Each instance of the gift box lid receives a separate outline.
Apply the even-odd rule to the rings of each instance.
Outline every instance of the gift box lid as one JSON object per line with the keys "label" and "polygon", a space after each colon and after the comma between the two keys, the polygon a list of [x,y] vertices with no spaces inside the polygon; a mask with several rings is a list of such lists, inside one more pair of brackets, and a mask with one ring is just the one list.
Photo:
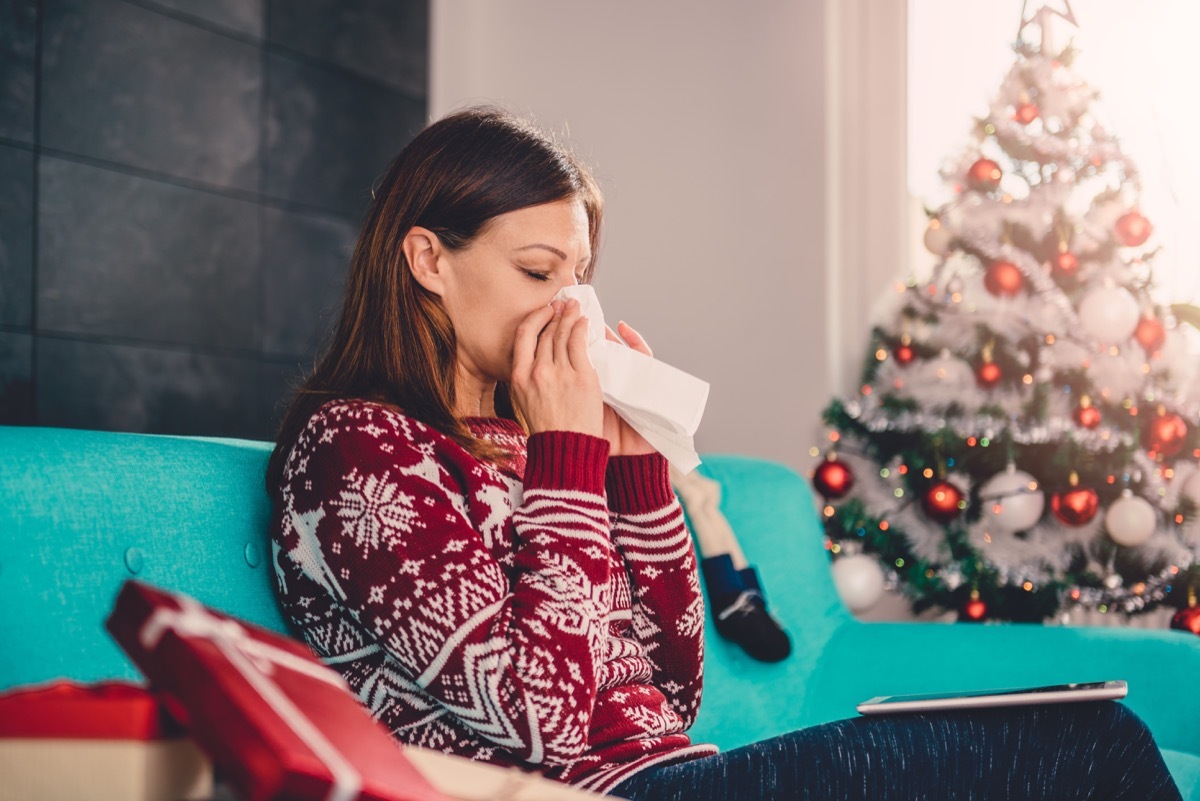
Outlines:
{"label": "gift box lid", "polygon": [[117,681],[83,684],[64,679],[46,684],[16,688],[0,695],[0,738],[57,739],[149,740],[182,736],[182,728],[166,714],[159,696],[146,687],[127,682]]}
{"label": "gift box lid", "polygon": [[242,801],[325,799],[372,801],[449,801],[406,759],[399,745],[379,722],[375,721],[338,674],[320,662],[306,645],[271,631],[239,621],[203,606],[186,595],[170,593],[135,580],[125,581],[105,626],[132,660],[164,695],[166,704],[210,757]]}

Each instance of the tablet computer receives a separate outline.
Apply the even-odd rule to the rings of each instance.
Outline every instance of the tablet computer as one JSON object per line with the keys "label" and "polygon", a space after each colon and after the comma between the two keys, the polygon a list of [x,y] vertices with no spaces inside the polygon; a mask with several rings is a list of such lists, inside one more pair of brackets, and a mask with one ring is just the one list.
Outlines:
{"label": "tablet computer", "polygon": [[1127,695],[1126,681],[1100,681],[1031,687],[906,695],[877,696],[857,705],[857,712],[866,715],[906,712],[1022,705],[1119,699]]}

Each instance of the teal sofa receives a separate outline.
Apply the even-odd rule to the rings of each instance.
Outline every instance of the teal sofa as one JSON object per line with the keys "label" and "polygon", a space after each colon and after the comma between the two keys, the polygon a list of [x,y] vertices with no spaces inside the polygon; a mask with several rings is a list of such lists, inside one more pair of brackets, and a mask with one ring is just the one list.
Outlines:
{"label": "teal sofa", "polygon": [[[275,603],[266,530],[269,508],[262,477],[270,446],[263,442],[0,426],[0,689],[66,677],[87,681],[139,675],[101,628],[120,583],[130,577],[187,593],[218,609],[279,631],[287,629]],[[777,665],[755,662],[708,627],[704,703],[692,735],[726,749],[788,730],[853,716],[855,703],[873,695],[1120,678],[1130,682],[1127,704],[1149,724],[1186,799],[1200,799],[1200,638],[1180,632],[1125,628],[1047,627],[1023,624],[865,623],[853,618],[836,594],[811,493],[803,478],[779,464],[740,456],[706,456],[701,470],[722,484],[722,508],[763,579],[773,610],[793,637],[793,655]]]}

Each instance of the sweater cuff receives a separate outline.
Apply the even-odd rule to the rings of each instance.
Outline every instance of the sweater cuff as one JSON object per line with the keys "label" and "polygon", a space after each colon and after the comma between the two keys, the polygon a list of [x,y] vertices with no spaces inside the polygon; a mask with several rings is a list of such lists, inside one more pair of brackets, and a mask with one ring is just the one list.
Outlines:
{"label": "sweater cuff", "polygon": [[646,513],[660,509],[670,504],[675,498],[671,487],[667,460],[661,454],[652,453],[643,455],[615,456],[609,458],[606,479],[606,486],[609,509],[615,512],[627,514]]}
{"label": "sweater cuff", "polygon": [[607,439],[570,431],[547,431],[531,435],[527,442],[527,457],[524,481],[524,488],[557,489],[570,489],[601,495],[605,487],[605,471],[610,445]]}

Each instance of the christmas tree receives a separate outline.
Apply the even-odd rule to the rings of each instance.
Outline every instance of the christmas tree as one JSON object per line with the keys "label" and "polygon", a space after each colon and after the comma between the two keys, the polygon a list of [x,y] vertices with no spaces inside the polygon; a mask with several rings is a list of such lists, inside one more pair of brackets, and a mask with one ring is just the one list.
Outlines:
{"label": "christmas tree", "polygon": [[[1098,118],[1097,93],[1073,71],[1074,47],[1056,48],[1051,39],[1052,15],[1075,23],[1068,4],[1066,13],[1042,9],[1021,23],[1014,62],[964,154],[941,171],[954,198],[931,213],[924,243],[938,258],[930,278],[898,284],[877,319],[858,394],[833,401],[824,414],[830,438],[813,472],[839,589],[853,609],[868,608],[889,584],[906,593],[918,613],[933,606],[957,611],[962,620],[1041,621],[1075,607],[1133,615],[1167,603],[1184,608],[1200,586],[1200,404],[1185,332],[1178,324],[1185,307],[1164,306],[1152,298],[1153,225],[1139,210],[1140,186],[1136,167]],[[1025,41],[1032,29],[1040,30],[1040,43]]]}

